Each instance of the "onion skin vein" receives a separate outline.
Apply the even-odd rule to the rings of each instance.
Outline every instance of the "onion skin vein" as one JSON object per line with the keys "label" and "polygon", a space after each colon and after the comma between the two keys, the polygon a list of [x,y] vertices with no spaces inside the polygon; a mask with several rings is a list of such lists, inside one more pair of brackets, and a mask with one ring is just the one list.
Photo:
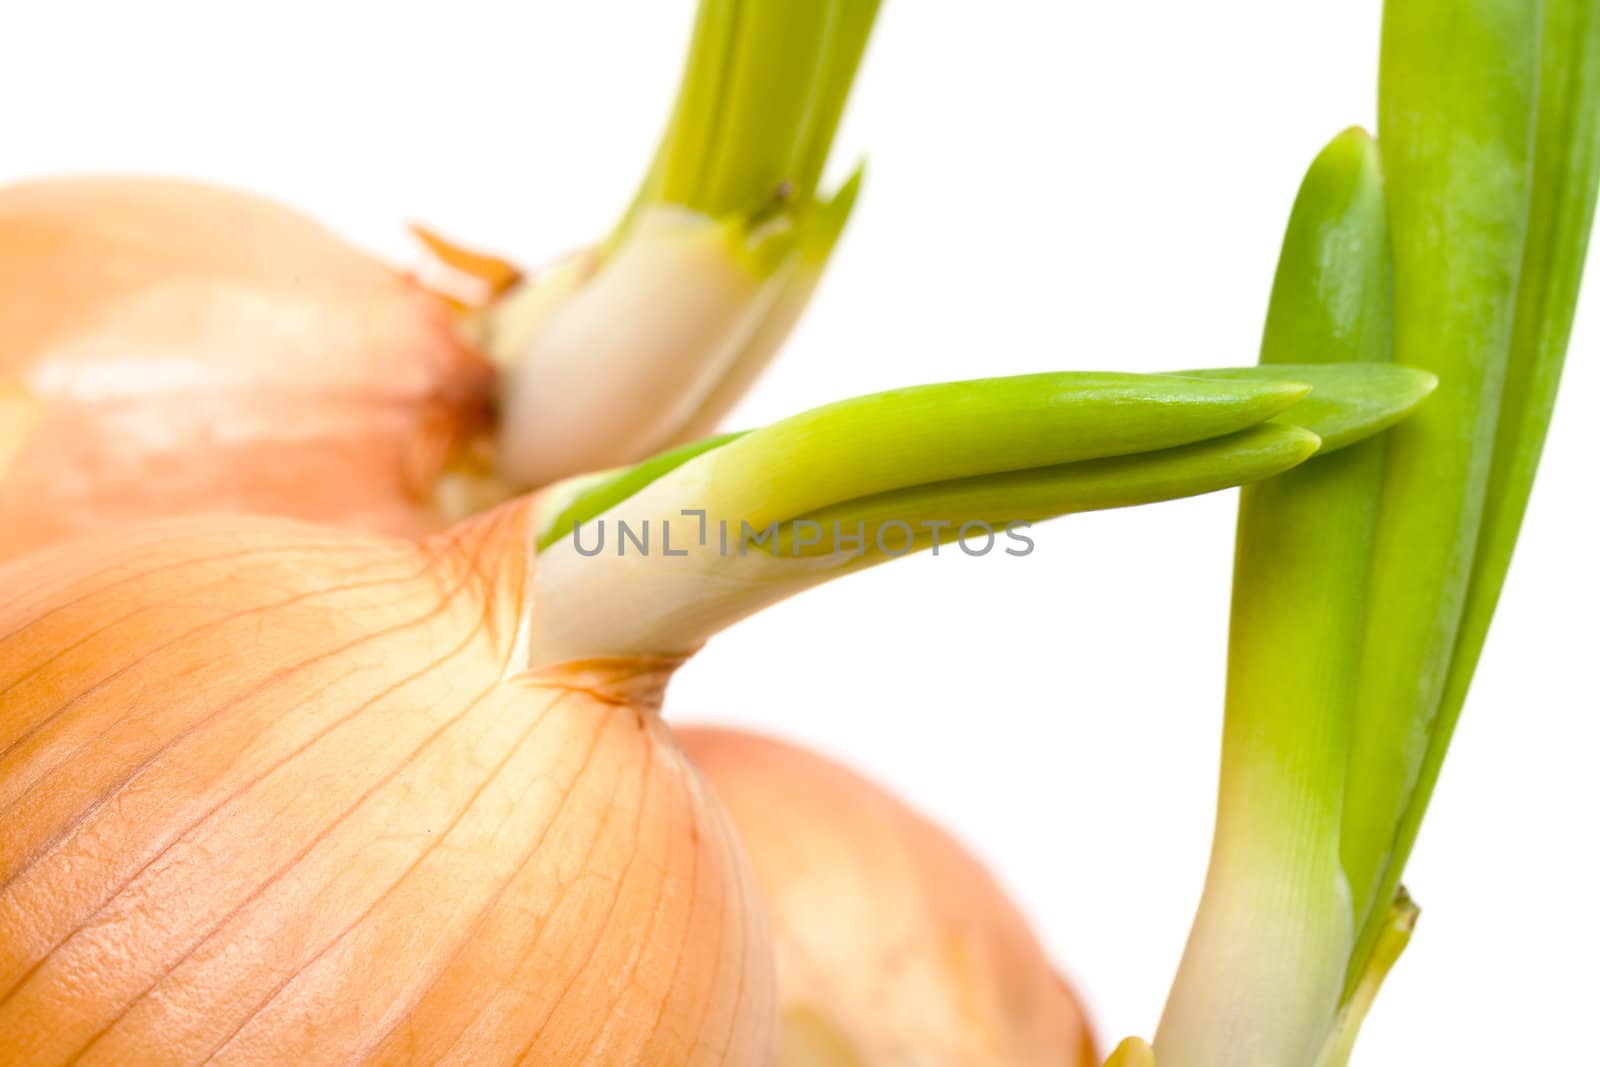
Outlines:
{"label": "onion skin vein", "polygon": [[[49,725],[53,744],[19,743],[0,765],[0,783],[14,790],[0,853],[15,869],[0,893],[0,1060],[31,1063],[254,1062],[300,1058],[371,1062],[563,1062],[577,1050],[613,1062],[764,1062],[776,1051],[771,962],[762,913],[728,822],[642,694],[659,693],[652,667],[594,664],[533,677],[507,672],[528,555],[527,500],[417,544],[319,533],[291,522],[239,519],[174,522],[34,557],[27,574],[36,595],[0,610],[14,685],[0,696],[0,729],[19,736],[42,702],[72,700],[73,711]],[[91,645],[41,671],[88,609],[128,605]],[[245,565],[214,561],[223,528]],[[148,576],[136,574],[143,551],[161,549]],[[196,546],[192,566],[173,561],[186,541]],[[87,669],[87,685],[60,686]]]}

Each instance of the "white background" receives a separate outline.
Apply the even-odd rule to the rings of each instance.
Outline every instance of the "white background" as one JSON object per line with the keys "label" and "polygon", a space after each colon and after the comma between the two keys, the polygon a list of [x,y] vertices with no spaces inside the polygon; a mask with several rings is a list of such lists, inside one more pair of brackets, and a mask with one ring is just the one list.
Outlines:
{"label": "white background", "polygon": [[[834,157],[836,173],[867,152],[869,183],[821,296],[789,348],[734,420],[749,425],[849,394],[920,381],[1061,368],[1152,370],[1252,362],[1281,230],[1304,165],[1338,128],[1373,119],[1379,1],[1081,4],[915,0],[886,8]],[[1038,551],[1026,559],[917,558],[803,596],[721,637],[681,674],[669,698],[670,715],[760,725],[845,756],[959,833],[998,872],[1086,996],[1106,1040],[1153,1029],[1201,885],[1211,822],[1224,657],[1233,494],[1066,520],[1037,531]],[[147,2],[11,4],[0,18],[0,178],[75,170],[157,171],[207,177],[272,192],[397,261],[415,256],[399,225],[412,218],[534,264],[603,233],[632,192],[670,104],[693,2],[222,4]],[[1600,713],[1592,684],[1600,593],[1594,472],[1600,421],[1580,413],[1600,389],[1600,301],[1592,288],[1580,318],[1548,456],[1487,655],[1407,880],[1425,909],[1419,932],[1368,1022],[1358,1064],[1572,1062],[1600,991],[1595,830]]]}

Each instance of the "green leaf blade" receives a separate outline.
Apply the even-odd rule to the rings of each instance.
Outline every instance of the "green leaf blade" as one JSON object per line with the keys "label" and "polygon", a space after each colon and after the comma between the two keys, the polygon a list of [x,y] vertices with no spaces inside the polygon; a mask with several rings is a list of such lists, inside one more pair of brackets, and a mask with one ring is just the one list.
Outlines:
{"label": "green leaf blade", "polygon": [[1168,376],[1088,372],[1064,372],[913,387],[844,401],[786,419],[745,438],[717,454],[717,480],[738,495],[721,509],[744,515],[753,525],[781,521],[835,504],[918,485],[1166,448],[1235,432],[1281,413],[1306,393],[1304,385],[1253,381],[1205,381]]}
{"label": "green leaf blade", "polygon": [[[1545,0],[1543,6],[1537,136],[1533,150],[1531,204],[1516,298],[1514,321],[1486,481],[1481,522],[1476,536],[1465,596],[1430,734],[1376,894],[1383,901],[1393,894],[1415,841],[1485,641],[1525,512],[1552,412],[1573,321],[1600,179],[1600,3],[1595,0]],[[1370,918],[1352,965],[1351,983],[1383,931],[1380,911]]]}
{"label": "green leaf blade", "polygon": [[1350,764],[1361,772],[1361,785],[1346,792],[1344,857],[1361,929],[1347,976],[1346,995],[1353,991],[1397,885],[1402,857],[1396,850],[1399,825],[1416,798],[1438,721],[1439,705],[1461,621],[1482,517],[1511,336],[1528,220],[1540,36],[1539,6],[1518,0],[1389,0],[1385,8],[1380,74],[1379,124],[1396,253],[1395,360],[1437,373],[1440,388],[1418,416],[1391,432],[1373,554],[1371,595]]}
{"label": "green leaf blade", "polygon": [[[1157,1037],[1157,1055],[1182,1067],[1210,1067],[1241,1062],[1307,1066],[1334,1026],[1356,922],[1339,851],[1344,794],[1365,622],[1364,608],[1385,441],[1366,441],[1244,490],[1239,510],[1217,825],[1205,892]],[[1283,241],[1258,368],[1228,370],[1228,374],[1286,375],[1312,383],[1310,395],[1274,421],[1311,424],[1337,448],[1402,418],[1432,392],[1432,375],[1392,364],[1393,272],[1383,180],[1375,143],[1362,131],[1345,131],[1319,153],[1301,184]]]}
{"label": "green leaf blade", "polygon": [[[1030,524],[1069,514],[1147,504],[1210,493],[1270,478],[1301,464],[1319,451],[1318,436],[1300,427],[1269,422],[1220,437],[1168,449],[926,484],[861,498],[797,516],[794,525],[811,523],[823,533],[821,541],[801,545],[792,527],[785,530],[774,549],[776,555],[826,556],[833,552],[835,529],[852,536],[859,530],[874,561],[885,557],[872,549],[882,541],[892,546],[891,555],[903,555],[903,537],[890,527],[903,527],[910,532],[912,550],[957,541],[967,524],[994,532],[1015,523]],[[938,534],[923,531],[932,525],[940,528]]]}
{"label": "green leaf blade", "polygon": [[638,201],[677,204],[716,218],[755,216],[789,202],[805,205],[813,196],[880,6],[878,0],[817,0],[807,3],[771,3],[760,0],[703,0],[672,119]]}

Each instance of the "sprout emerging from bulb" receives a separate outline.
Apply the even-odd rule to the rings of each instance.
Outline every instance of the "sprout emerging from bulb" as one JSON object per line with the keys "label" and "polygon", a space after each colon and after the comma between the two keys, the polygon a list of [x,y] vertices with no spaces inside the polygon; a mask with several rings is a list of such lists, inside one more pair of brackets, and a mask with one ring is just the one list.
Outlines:
{"label": "sprout emerging from bulb", "polygon": [[185,182],[102,178],[30,182],[0,193],[0,560],[85,530],[143,518],[216,511],[285,515],[404,535],[428,533],[525,490],[588,471],[637,462],[664,447],[708,433],[771,358],[806,305],[855,202],[859,173],[828,198],[815,191],[878,7],[877,0],[776,4],[758,0],[704,0],[673,119],[638,196],[609,240],[553,269],[526,277],[512,265],[420,233],[464,302],[397,274],[304,217],[252,195]]}
{"label": "sprout emerging from bulb", "polygon": [[872,522],[890,497],[911,514],[1045,516],[1185,495],[1270,475],[1300,463],[1324,440],[1356,439],[1400,418],[1426,394],[1426,380],[1393,368],[1321,378],[1322,388],[1267,378],[1060,375],[931,386],[854,400],[505,505],[423,540],[389,538],[284,520],[233,516],[168,521],[61,545],[0,568],[0,1059],[31,1063],[370,1061],[560,1062],[581,1054],[610,1062],[763,1064],[777,1054],[777,1003],[769,937],[756,889],[727,818],[656,713],[670,671],[718,628],[807,585],[881,560],[765,555],[730,575],[714,557],[580,560],[559,543],[561,524],[699,499],[714,513],[779,518],[833,508]]}

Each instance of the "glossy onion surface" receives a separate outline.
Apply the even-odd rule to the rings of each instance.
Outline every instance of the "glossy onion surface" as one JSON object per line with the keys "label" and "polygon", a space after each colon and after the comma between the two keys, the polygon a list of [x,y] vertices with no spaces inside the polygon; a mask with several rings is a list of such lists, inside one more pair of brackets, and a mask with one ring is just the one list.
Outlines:
{"label": "glossy onion surface", "polygon": [[408,534],[434,529],[433,488],[447,461],[484,429],[490,416],[493,369],[459,337],[445,302],[304,217],[266,199],[196,183],[142,179],[85,178],[31,182],[0,189],[0,420],[9,433],[0,452],[0,559],[82,530],[139,518],[219,510],[285,515]]}

